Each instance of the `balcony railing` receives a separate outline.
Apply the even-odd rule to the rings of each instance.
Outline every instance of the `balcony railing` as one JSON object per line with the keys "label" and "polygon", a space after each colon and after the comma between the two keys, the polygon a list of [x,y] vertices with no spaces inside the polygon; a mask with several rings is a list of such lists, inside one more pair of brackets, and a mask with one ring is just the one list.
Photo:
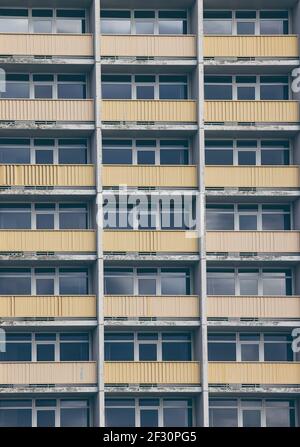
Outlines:
{"label": "balcony railing", "polygon": [[209,384],[253,384],[276,385],[300,385],[300,362],[253,362],[249,363],[245,362],[210,362],[208,368],[208,378]]}
{"label": "balcony railing", "polygon": [[198,244],[197,233],[193,231],[170,231],[166,230],[160,231],[128,230],[127,231],[121,230],[105,230],[103,236],[103,250],[106,252],[169,252],[175,253],[177,252],[192,253],[198,252]]}
{"label": "balcony railing", "polygon": [[169,58],[173,57],[190,58],[196,58],[196,37],[191,35],[170,36],[166,35],[101,35],[101,56],[122,57],[164,57]]}
{"label": "balcony railing", "polygon": [[121,184],[130,187],[140,186],[141,187],[177,187],[188,188],[197,187],[197,170],[196,166],[164,166],[112,165],[105,165],[102,172],[104,186],[113,186]]}
{"label": "balcony railing", "polygon": [[254,123],[258,122],[267,123],[298,123],[300,120],[299,105],[299,101],[205,101],[205,122],[219,122]]}
{"label": "balcony railing", "polygon": [[13,33],[1,33],[0,46],[0,54],[3,55],[26,56],[51,56],[84,57],[93,57],[93,36],[89,34],[45,34]]}
{"label": "balcony railing", "polygon": [[91,187],[95,187],[95,170],[93,165],[0,165],[0,186],[35,186],[74,187],[78,186]]}
{"label": "balcony railing", "polygon": [[208,296],[207,305],[207,316],[211,318],[243,318],[282,319],[286,318],[291,319],[300,319],[300,296]]}
{"label": "balcony railing", "polygon": [[196,123],[197,119],[197,107],[195,101],[187,100],[106,100],[102,100],[102,121],[109,122],[163,122],[171,122]]}
{"label": "balcony railing", "polygon": [[150,384],[191,385],[199,385],[200,377],[200,366],[198,362],[105,362],[104,368],[105,384]]}
{"label": "balcony railing", "polygon": [[204,57],[246,57],[251,58],[255,57],[260,58],[281,58],[299,58],[298,40],[298,36],[294,35],[276,35],[268,36],[264,35],[258,36],[205,36],[204,41]]}
{"label": "balcony railing", "polygon": [[8,362],[10,363],[0,362],[0,385],[53,385],[95,385],[97,381],[96,368],[96,362]]}
{"label": "balcony railing", "polygon": [[206,248],[208,252],[251,252],[272,253],[276,253],[280,252],[285,253],[296,253],[300,251],[300,232],[294,231],[226,231],[222,232],[212,231],[208,231],[206,238]]}
{"label": "balcony railing", "polygon": [[60,296],[49,295],[45,296],[37,296],[25,295],[9,296],[0,295],[0,318],[96,318],[96,297],[92,295],[80,296],[75,295],[71,296],[60,295]]}
{"label": "balcony railing", "polygon": [[94,104],[93,100],[76,100],[70,99],[60,100],[28,99],[0,99],[0,121],[36,121],[41,122],[46,121],[57,122],[67,122],[71,121],[76,122],[89,122],[94,121]]}
{"label": "balcony railing", "polygon": [[195,318],[199,317],[199,300],[198,296],[123,296],[111,296],[104,296],[104,316],[110,318],[126,318],[124,317],[133,318]]}
{"label": "balcony railing", "polygon": [[96,252],[96,238],[95,231],[91,230],[0,230],[0,252]]}
{"label": "balcony railing", "polygon": [[224,187],[273,188],[300,188],[300,170],[298,166],[206,166],[205,171],[205,183],[206,187]]}

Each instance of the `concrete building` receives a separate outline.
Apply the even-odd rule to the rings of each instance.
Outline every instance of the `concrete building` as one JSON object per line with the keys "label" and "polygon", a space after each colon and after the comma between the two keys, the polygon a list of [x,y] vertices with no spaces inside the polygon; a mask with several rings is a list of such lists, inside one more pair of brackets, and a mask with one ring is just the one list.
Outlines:
{"label": "concrete building", "polygon": [[0,336],[0,426],[300,426],[300,355],[297,351],[297,330],[300,326],[300,164],[299,66],[300,1],[296,0],[126,0],[0,0]]}

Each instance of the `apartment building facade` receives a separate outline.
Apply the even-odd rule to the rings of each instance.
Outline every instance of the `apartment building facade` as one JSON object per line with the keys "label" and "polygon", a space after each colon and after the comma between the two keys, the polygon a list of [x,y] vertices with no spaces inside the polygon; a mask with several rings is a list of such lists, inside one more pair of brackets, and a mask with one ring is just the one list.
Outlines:
{"label": "apartment building facade", "polygon": [[300,426],[300,356],[293,331],[300,327],[300,159],[299,66],[300,2],[296,0],[153,0],[149,2],[118,0],[9,0],[0,0],[0,421],[0,426],[95,427]]}

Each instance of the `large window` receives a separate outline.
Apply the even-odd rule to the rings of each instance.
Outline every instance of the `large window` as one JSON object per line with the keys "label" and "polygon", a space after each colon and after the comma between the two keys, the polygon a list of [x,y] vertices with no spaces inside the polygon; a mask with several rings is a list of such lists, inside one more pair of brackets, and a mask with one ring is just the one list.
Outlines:
{"label": "large window", "polygon": [[120,423],[124,427],[189,427],[193,426],[193,408],[192,399],[176,398],[161,398],[153,397],[149,398],[132,398],[122,399],[110,398],[105,400],[105,405],[106,427],[119,427]]}
{"label": "large window", "polygon": [[261,204],[258,205],[246,204],[220,205],[218,204],[208,204],[206,208],[206,224],[208,230],[219,231],[231,230],[242,231],[266,231],[291,230],[291,212],[290,205],[283,205]]}
{"label": "large window", "polygon": [[228,361],[251,362],[284,362],[297,360],[292,351],[292,338],[290,334],[255,333],[251,332],[247,333],[208,333],[208,357],[209,361]]}
{"label": "large window", "polygon": [[152,100],[156,99],[165,100],[183,100],[188,99],[188,78],[184,75],[120,75],[102,74],[102,99],[123,99]]}
{"label": "large window", "polygon": [[86,164],[88,160],[88,143],[86,139],[42,139],[0,138],[0,164],[56,164]]}
{"label": "large window", "polygon": [[205,100],[243,100],[247,101],[260,100],[289,100],[289,80],[288,76],[270,75],[253,76],[245,75],[228,76],[220,75],[208,75],[204,77],[205,87]]}
{"label": "large window", "polygon": [[295,402],[286,400],[274,399],[251,399],[247,398],[243,399],[210,399],[209,405],[210,409],[210,427],[291,427],[295,426]]}
{"label": "large window", "polygon": [[27,9],[15,8],[11,9],[7,8],[0,8],[0,32],[5,33],[48,33],[80,34],[86,32],[86,21],[85,17],[86,13],[84,9],[44,9],[31,8]]}
{"label": "large window", "polygon": [[126,34],[149,35],[157,34],[168,35],[178,35],[187,34],[187,12],[180,10],[129,10],[101,10],[101,34]]}
{"label": "large window", "polygon": [[171,332],[159,333],[154,332],[124,333],[120,332],[116,333],[105,333],[105,361],[188,361],[192,360],[192,345],[191,334],[187,333],[175,333]]}
{"label": "large window", "polygon": [[146,165],[188,165],[190,157],[189,154],[189,140],[147,140],[143,139],[131,140],[118,140],[106,139],[102,141],[103,150],[103,164],[123,164]]}
{"label": "large window", "polygon": [[85,99],[87,96],[86,74],[33,74],[7,73],[6,76],[5,91],[0,93],[0,98],[29,99]]}
{"label": "large window", "polygon": [[27,268],[23,269],[13,268],[9,269],[5,268],[0,269],[0,295],[38,295],[42,296],[53,295],[86,295],[89,293],[88,280],[88,272],[86,269],[52,268]]}
{"label": "large window", "polygon": [[281,296],[292,295],[292,272],[288,269],[257,268],[219,269],[209,268],[207,271],[207,279],[208,295],[212,295],[229,296],[233,295],[248,296]]}
{"label": "large window", "polygon": [[237,165],[241,166],[270,165],[288,165],[291,163],[290,144],[289,140],[205,140],[205,155],[206,165]]}
{"label": "large window", "polygon": [[90,426],[90,415],[89,400],[80,399],[24,399],[20,400],[12,399],[6,400],[0,399],[0,427],[86,427]]}
{"label": "large window", "polygon": [[40,230],[53,229],[88,229],[88,211],[86,205],[78,204],[33,203],[29,204],[22,203],[23,204],[5,204],[0,205],[0,229],[36,229]]}
{"label": "large window", "polygon": [[227,10],[206,10],[204,13],[204,33],[210,35],[280,35],[289,33],[289,15],[288,11],[272,10],[256,11],[258,10],[239,10],[235,11]]}
{"label": "large window", "polygon": [[48,362],[71,361],[89,361],[91,357],[90,352],[90,339],[88,333],[74,333],[70,332],[60,333],[47,333],[43,332],[39,333],[13,333],[7,332],[5,342],[5,351],[0,353],[0,361],[6,362],[29,361],[44,361]]}
{"label": "large window", "polygon": [[190,271],[186,269],[172,268],[106,268],[104,271],[104,292],[108,295],[140,295],[144,296],[151,295],[189,295],[191,292],[191,286]]}

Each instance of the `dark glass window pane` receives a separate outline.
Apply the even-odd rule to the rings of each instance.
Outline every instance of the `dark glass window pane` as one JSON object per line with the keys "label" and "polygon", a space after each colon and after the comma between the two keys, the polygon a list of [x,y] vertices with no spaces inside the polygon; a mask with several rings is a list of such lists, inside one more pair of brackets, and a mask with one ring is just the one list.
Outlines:
{"label": "dark glass window pane", "polygon": [[16,409],[10,408],[0,409],[0,427],[32,427],[32,410],[28,408],[20,408]]}
{"label": "dark glass window pane", "polygon": [[37,413],[37,427],[55,427],[55,410],[38,410]]}
{"label": "dark glass window pane", "polygon": [[102,84],[102,98],[105,99],[131,99],[132,97],[131,88],[131,84],[127,84],[107,83],[106,84]]}
{"label": "dark glass window pane", "polygon": [[164,343],[163,341],[162,346],[162,357],[163,361],[190,361],[191,359],[191,344],[189,343],[180,343],[176,342],[172,343],[173,342]]}
{"label": "dark glass window pane", "polygon": [[51,344],[38,344],[37,347],[37,361],[54,361],[55,359],[55,346]]}
{"label": "dark glass window pane", "polygon": [[159,87],[159,95],[160,99],[165,100],[169,99],[172,100],[182,100],[187,99],[187,86],[185,85],[181,85],[175,84],[177,85],[165,84],[161,84]]}
{"label": "dark glass window pane", "polygon": [[232,100],[232,86],[230,85],[219,85],[215,84],[217,85],[205,85],[205,99],[208,100]]}
{"label": "dark glass window pane", "polygon": [[234,408],[214,408],[210,410],[210,422],[212,427],[237,427],[238,425],[238,410]]}
{"label": "dark glass window pane", "polygon": [[108,361],[133,361],[134,359],[134,344],[131,342],[121,342],[119,343],[115,342],[113,343],[109,342],[105,342],[105,360]]}
{"label": "dark glass window pane", "polygon": [[189,415],[189,410],[186,408],[164,408],[163,413],[163,423],[164,427],[186,427],[191,426],[191,421]]}
{"label": "dark glass window pane", "polygon": [[141,409],[140,412],[140,426],[143,427],[158,427],[158,410],[152,409]]}
{"label": "dark glass window pane", "polygon": [[66,84],[58,84],[57,88],[58,90],[58,98],[61,99],[85,99],[86,97],[86,89],[85,85],[81,84],[70,83],[70,84],[64,83]]}
{"label": "dark glass window pane", "polygon": [[208,343],[208,357],[209,361],[236,361],[236,347],[235,343],[224,343],[226,342],[219,343],[213,342],[215,343]]}
{"label": "dark glass window pane", "polygon": [[60,345],[60,361],[88,361],[89,359],[89,344],[84,342],[78,343],[65,343],[61,342]]}
{"label": "dark glass window pane", "polygon": [[132,153],[131,149],[115,149],[103,148],[103,164],[132,164]]}
{"label": "dark glass window pane", "polygon": [[260,90],[260,99],[263,100],[287,100],[289,99],[288,86],[280,85],[272,84],[274,85],[261,85]]}
{"label": "dark glass window pane", "polygon": [[157,361],[157,348],[156,344],[140,344],[139,347],[139,361]]}
{"label": "dark glass window pane", "polygon": [[53,164],[53,151],[51,150],[36,150],[35,154],[36,160],[36,164]]}
{"label": "dark glass window pane", "polygon": [[105,277],[105,293],[111,295],[132,295],[133,293],[133,278],[124,276],[114,276],[110,277],[109,276]]}
{"label": "dark glass window pane", "polygon": [[61,412],[60,416],[61,420],[61,427],[87,427],[89,426],[88,409],[86,408],[61,408]]}
{"label": "dark glass window pane", "polygon": [[105,410],[105,414],[106,426],[109,427],[135,427],[135,409],[133,408],[106,408]]}
{"label": "dark glass window pane", "polygon": [[31,293],[31,281],[30,277],[26,278],[27,277],[15,277],[11,276],[7,277],[0,276],[0,294],[3,295],[30,295]]}

